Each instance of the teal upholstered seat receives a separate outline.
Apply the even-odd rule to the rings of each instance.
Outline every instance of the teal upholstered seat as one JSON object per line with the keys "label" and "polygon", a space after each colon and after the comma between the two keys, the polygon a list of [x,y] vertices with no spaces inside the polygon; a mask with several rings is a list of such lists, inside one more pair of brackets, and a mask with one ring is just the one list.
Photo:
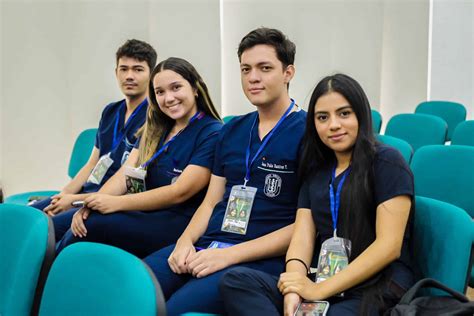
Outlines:
{"label": "teal upholstered seat", "polygon": [[411,164],[411,168],[414,174],[416,195],[432,198],[450,203],[463,209],[472,217],[474,217],[474,147],[457,145],[446,146],[440,145],[424,146],[414,153]]}
{"label": "teal upholstered seat", "polygon": [[[87,162],[89,158],[95,143],[95,136],[97,131],[96,127],[92,129],[88,129],[81,132],[75,142],[71,155],[68,170],[68,175],[72,179]],[[49,190],[47,191],[34,191],[22,193],[17,194],[6,197],[5,202],[7,203],[24,205],[28,204],[29,198],[37,196],[40,197],[48,197],[55,194],[60,192],[56,190]]]}
{"label": "teal upholstered seat", "polygon": [[54,234],[52,222],[43,212],[27,206],[8,204],[0,204],[0,312],[1,316],[16,316],[29,315],[37,309],[41,292],[43,288],[46,275],[54,257]]}
{"label": "teal upholstered seat", "polygon": [[459,145],[474,146],[474,120],[467,120],[469,121],[464,121],[458,124],[453,133],[451,140],[451,145]]}
{"label": "teal upholstered seat", "polygon": [[446,140],[451,140],[452,135],[454,130],[458,124],[466,119],[466,109],[462,104],[454,102],[446,101],[427,101],[419,104],[415,110],[415,113],[422,114],[428,114],[437,116],[441,118],[446,122],[448,126],[448,130]]}
{"label": "teal upholstered seat", "polygon": [[413,150],[410,144],[407,142],[401,139],[394,137],[386,135],[377,135],[378,140],[383,143],[391,146],[395,148],[399,151],[409,165],[413,154]]}
{"label": "teal upholstered seat", "polygon": [[[423,277],[433,278],[458,291],[464,293],[467,286],[467,281],[470,275],[471,265],[471,255],[474,238],[474,224],[471,219],[465,211],[453,205],[433,199],[421,197],[417,197],[415,203],[414,242],[415,260],[421,272]],[[445,295],[444,291],[437,293]]]}
{"label": "teal upholstered seat", "polygon": [[388,123],[385,131],[385,135],[396,137],[405,140],[410,144],[415,152],[422,146],[429,145],[444,144],[447,130],[447,123],[442,119],[433,115],[419,114],[400,114],[392,117]]}
{"label": "teal upholstered seat", "polygon": [[372,122],[373,132],[378,134],[380,132],[382,124],[382,118],[381,113],[375,110],[371,110]]}
{"label": "teal upholstered seat", "polygon": [[223,122],[226,123],[227,123],[235,117],[234,115],[231,115],[223,117]]}
{"label": "teal upholstered seat", "polygon": [[102,244],[86,242],[80,242],[67,247],[58,255],[51,269],[47,279],[40,307],[40,314],[45,316],[56,315],[156,315],[160,316],[165,315],[165,304],[161,289],[149,267],[141,260],[127,252],[118,248]]}

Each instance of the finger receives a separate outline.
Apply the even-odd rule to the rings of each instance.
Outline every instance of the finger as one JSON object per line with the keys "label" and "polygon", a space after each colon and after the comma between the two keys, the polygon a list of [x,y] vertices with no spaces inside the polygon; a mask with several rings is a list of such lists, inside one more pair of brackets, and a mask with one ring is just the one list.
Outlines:
{"label": "finger", "polygon": [[174,261],[172,257],[169,257],[168,260],[168,264],[170,268],[174,273],[178,273],[178,271],[175,265]]}
{"label": "finger", "polygon": [[210,267],[206,267],[200,271],[196,276],[196,278],[201,278],[205,277],[214,272]]}
{"label": "finger", "polygon": [[285,295],[289,293],[293,293],[300,294],[299,292],[299,288],[297,286],[293,285],[287,287],[283,290],[282,295]]}
{"label": "finger", "polygon": [[83,209],[82,214],[82,216],[83,220],[87,220],[87,218],[88,218],[91,211],[89,210],[91,209]]}

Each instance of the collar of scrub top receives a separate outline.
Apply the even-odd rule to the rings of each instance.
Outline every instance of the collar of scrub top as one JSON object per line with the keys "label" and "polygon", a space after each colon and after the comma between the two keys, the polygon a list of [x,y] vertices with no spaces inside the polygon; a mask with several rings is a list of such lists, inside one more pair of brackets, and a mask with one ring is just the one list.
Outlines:
{"label": "collar of scrub top", "polygon": [[[112,149],[111,151],[115,150],[122,141],[125,136],[128,129],[132,122],[134,117],[139,113],[142,107],[148,105],[148,101],[146,97],[145,100],[140,103],[139,105],[133,112],[127,121],[124,127],[121,131],[119,131],[120,111],[116,113],[115,127],[114,125],[113,144]],[[122,103],[122,107],[125,108],[126,104],[125,99]]]}
{"label": "collar of scrub top", "polygon": [[344,183],[351,169],[351,165],[342,173],[342,177],[337,187],[336,194],[334,194],[334,184],[336,176],[335,175],[337,163],[333,168],[332,173],[331,182],[329,186],[329,190],[330,206],[333,224],[334,233],[334,237],[337,237],[337,225],[338,215],[340,204],[340,194]]}
{"label": "collar of scrub top", "polygon": [[250,151],[253,131],[257,121],[258,117],[258,112],[253,123],[252,127],[250,131],[249,142],[246,152],[246,174],[244,180],[244,188],[250,179],[250,170],[251,166],[257,157],[258,157],[265,147],[274,133],[284,121],[291,111],[295,104],[295,100],[291,99],[291,103],[286,111],[282,116],[277,123],[268,134],[263,141],[256,153],[250,161]]}
{"label": "collar of scrub top", "polygon": [[169,146],[186,128],[191,125],[194,121],[202,119],[205,115],[205,113],[201,111],[198,111],[197,113],[193,115],[186,126],[182,129],[167,142],[153,155],[150,159],[140,166],[141,170],[147,168],[150,163],[152,162],[166,150]]}

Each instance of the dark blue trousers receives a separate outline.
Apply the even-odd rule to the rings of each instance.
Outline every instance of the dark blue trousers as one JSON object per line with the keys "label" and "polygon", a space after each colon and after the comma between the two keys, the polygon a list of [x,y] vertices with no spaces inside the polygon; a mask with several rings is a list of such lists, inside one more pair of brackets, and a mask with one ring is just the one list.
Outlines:
{"label": "dark blue trousers", "polygon": [[44,210],[44,208],[45,208],[51,203],[52,199],[50,197],[43,200],[38,201],[30,205],[32,207],[36,208],[40,210]]}
{"label": "dark blue trousers", "polygon": [[78,208],[72,208],[64,212],[62,212],[52,217],[52,219],[54,226],[56,241],[57,242],[59,242],[70,228],[72,220],[73,215],[80,209]]}
{"label": "dark blue trousers", "polygon": [[[264,316],[283,315],[283,297],[277,287],[279,276],[271,275],[270,274],[245,267],[236,267],[228,271],[222,276],[219,286],[223,302],[224,300],[225,309],[230,316],[236,315],[243,316],[260,315]],[[327,316],[334,316],[359,315],[359,309],[362,299],[362,293],[359,291],[347,291],[343,298],[337,297],[329,298],[330,307]],[[383,297],[394,304],[401,298],[402,292],[393,293],[391,289],[386,289]],[[378,315],[377,310],[372,310],[370,315]],[[407,288],[399,288],[403,292]]]}
{"label": "dark blue trousers", "polygon": [[[225,313],[223,300],[218,286],[220,279],[224,273],[228,271],[231,267],[225,269],[214,273],[206,277],[200,278],[196,278],[188,274],[180,275],[173,273],[169,267],[167,260],[176,245],[172,245],[154,253],[146,258],[145,262],[149,265],[156,276],[160,284],[166,300],[167,312],[169,316],[180,315],[187,312],[194,312],[223,314]],[[240,266],[247,266],[260,271],[265,271],[271,275],[279,275],[283,270],[284,261],[282,257],[241,264]],[[208,245],[199,245],[197,246],[205,248]]]}
{"label": "dark blue trousers", "polygon": [[164,210],[162,211],[146,212],[136,211],[118,212],[110,214],[104,215],[97,212],[91,212],[85,223],[87,231],[87,236],[82,238],[75,237],[70,229],[66,232],[57,249],[58,253],[64,248],[69,245],[77,242],[84,241],[96,242],[111,245],[125,250],[141,258],[145,257],[153,252],[166,246],[175,243],[186,227],[189,222],[190,218],[178,213]]}

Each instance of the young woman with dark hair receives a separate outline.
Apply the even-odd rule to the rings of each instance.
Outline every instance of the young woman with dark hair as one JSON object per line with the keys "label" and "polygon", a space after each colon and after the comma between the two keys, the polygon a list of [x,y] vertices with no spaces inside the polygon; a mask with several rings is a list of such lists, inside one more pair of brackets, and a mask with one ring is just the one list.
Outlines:
{"label": "young woman with dark hair", "polygon": [[140,257],[146,256],[152,252],[175,242],[186,227],[203,198],[210,179],[216,141],[222,123],[210,97],[206,84],[192,65],[184,59],[172,57],[160,62],[151,73],[148,92],[150,102],[145,125],[138,133],[139,139],[123,167],[103,186],[99,192],[88,197],[84,201],[86,206],[74,215],[70,230],[66,233],[59,246],[58,251],[70,244],[80,241],[90,241],[108,244],[124,249]]}
{"label": "young woman with dark hair", "polygon": [[[327,315],[363,315],[380,313],[398,301],[401,296],[414,282],[409,250],[413,199],[413,175],[398,151],[375,141],[371,128],[371,114],[368,100],[362,88],[354,79],[342,74],[325,77],[314,89],[309,105],[300,172],[302,182],[294,231],[286,258],[286,272],[277,280],[260,272],[244,268],[233,269],[222,277],[221,286],[227,311],[232,315],[250,315],[258,309],[262,315],[272,315],[283,311],[285,315],[293,315],[302,300],[328,300],[331,304]],[[326,268],[321,279],[316,282],[307,276],[314,249],[322,248],[320,268]],[[327,243],[336,241],[342,245],[339,249],[348,257],[345,266],[338,262],[327,259],[328,252]],[[245,300],[252,302],[253,310],[245,309]],[[337,294],[344,292],[343,296]]]}

